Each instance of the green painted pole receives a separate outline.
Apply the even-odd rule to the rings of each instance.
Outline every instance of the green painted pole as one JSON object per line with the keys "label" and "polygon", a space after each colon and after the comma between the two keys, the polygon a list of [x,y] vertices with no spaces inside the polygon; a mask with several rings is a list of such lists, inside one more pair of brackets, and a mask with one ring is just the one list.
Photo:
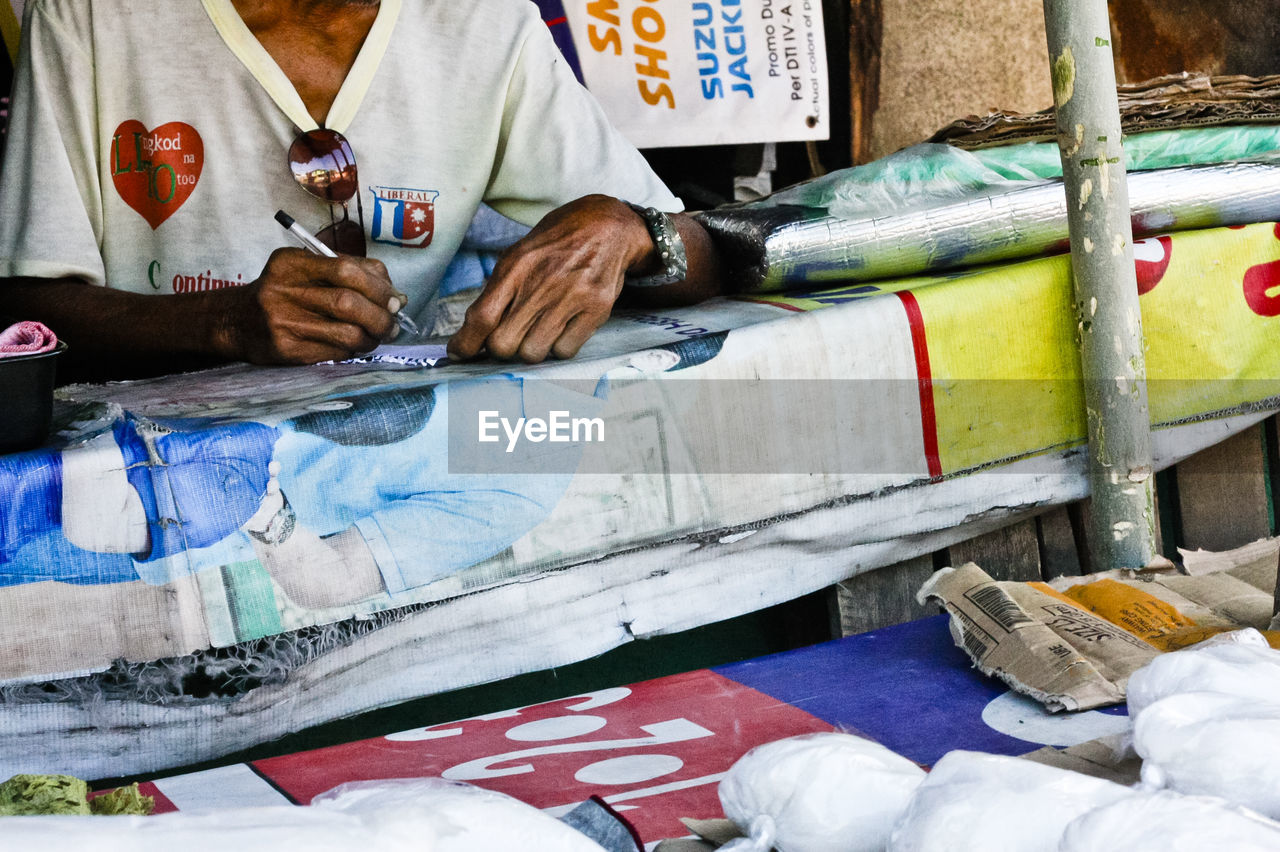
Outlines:
{"label": "green painted pole", "polygon": [[1090,547],[1094,570],[1145,566],[1156,553],[1152,461],[1143,338],[1132,248],[1132,234],[1107,4],[1106,0],[1044,0],[1057,129],[1067,201],[1078,337],[1080,341],[1089,442],[1089,473],[1092,497]]}

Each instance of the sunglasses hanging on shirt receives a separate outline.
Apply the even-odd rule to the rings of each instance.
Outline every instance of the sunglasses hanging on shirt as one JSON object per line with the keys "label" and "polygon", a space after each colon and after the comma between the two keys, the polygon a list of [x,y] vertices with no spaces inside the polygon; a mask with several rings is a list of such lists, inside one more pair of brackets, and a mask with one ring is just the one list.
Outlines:
{"label": "sunglasses hanging on shirt", "polygon": [[[326,128],[301,132],[289,148],[289,165],[297,183],[311,195],[329,204],[331,224],[316,233],[317,239],[339,254],[364,257],[367,249],[355,158],[349,142],[341,133]],[[357,221],[350,219],[348,204],[354,197],[357,209]],[[334,205],[341,206],[341,220],[335,214]]]}

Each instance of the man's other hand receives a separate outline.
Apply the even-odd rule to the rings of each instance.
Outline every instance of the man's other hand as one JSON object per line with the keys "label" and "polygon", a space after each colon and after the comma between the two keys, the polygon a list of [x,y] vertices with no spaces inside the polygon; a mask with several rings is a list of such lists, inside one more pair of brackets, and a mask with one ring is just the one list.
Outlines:
{"label": "man's other hand", "polygon": [[396,292],[381,261],[345,256],[331,259],[294,248],[281,248],[272,253],[259,278],[244,287],[226,292],[230,301],[219,336],[219,348],[225,357],[262,364],[304,364],[343,359],[372,349],[395,334],[396,322],[387,308]]}
{"label": "man's other hand", "polygon": [[480,295],[467,311],[464,324],[447,345],[451,359],[472,358],[484,349],[497,358],[539,362],[551,355],[558,358],[571,358],[608,317],[622,289],[625,272],[643,263],[654,247],[642,219],[620,200],[600,195],[582,197],[551,212],[524,238],[504,253]]}

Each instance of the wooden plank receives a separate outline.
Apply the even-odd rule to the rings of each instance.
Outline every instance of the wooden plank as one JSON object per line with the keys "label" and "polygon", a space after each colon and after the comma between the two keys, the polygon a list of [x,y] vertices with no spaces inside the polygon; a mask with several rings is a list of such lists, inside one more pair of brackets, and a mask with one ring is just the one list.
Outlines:
{"label": "wooden plank", "polygon": [[1157,533],[1158,548],[1161,554],[1171,559],[1177,559],[1176,546],[1181,540],[1180,521],[1178,514],[1177,478],[1175,469],[1170,468],[1156,473],[1155,484],[1155,492],[1158,518]]}
{"label": "wooden plank", "polygon": [[[1273,616],[1280,616],[1280,574],[1277,578],[1277,583],[1274,594],[1275,603],[1273,609]],[[1273,617],[1271,626],[1274,630],[1277,624],[1277,618]]]}
{"label": "wooden plank", "polygon": [[989,576],[999,580],[1037,581],[1042,579],[1035,519],[1029,519],[951,546],[949,550],[950,564],[959,565],[972,561],[980,566]]}
{"label": "wooden plank", "polygon": [[1061,576],[1078,576],[1083,572],[1078,551],[1075,532],[1072,526],[1070,512],[1066,506],[1061,506],[1037,516],[1035,520],[1042,576],[1046,580]]}
{"label": "wooden plank", "polygon": [[1267,494],[1264,433],[1259,425],[1190,457],[1176,467],[1179,517],[1183,540],[1180,546],[1215,551],[1227,550],[1270,535],[1271,525]]}
{"label": "wooden plank", "polygon": [[[1176,547],[1172,541],[1166,541],[1165,535],[1166,525],[1163,521],[1163,514],[1174,512],[1173,508],[1164,508],[1159,488],[1155,488],[1153,483],[1153,491],[1154,507],[1156,515],[1155,527],[1156,545],[1156,552],[1162,555],[1169,555],[1171,559],[1176,553]],[[1166,545],[1168,550],[1166,554]]]}
{"label": "wooden plank", "polygon": [[[1263,424],[1265,442],[1266,472],[1266,489],[1271,536],[1280,534],[1280,473],[1280,414],[1267,419]],[[1275,604],[1272,612],[1280,616],[1280,576],[1278,576],[1274,596]],[[1274,618],[1273,626],[1277,625]]]}
{"label": "wooden plank", "polygon": [[925,555],[904,562],[860,574],[842,581],[835,586],[835,598],[838,615],[838,636],[848,636],[937,614],[937,605],[922,605],[916,602],[915,593],[935,570],[933,555]]}
{"label": "wooden plank", "polygon": [[1090,501],[1086,499],[1069,504],[1067,508],[1076,543],[1082,574],[1090,573],[1096,570],[1092,563],[1091,552],[1089,544],[1090,516]]}
{"label": "wooden plank", "polygon": [[1280,415],[1269,417],[1263,424],[1265,441],[1267,472],[1267,494],[1272,536],[1280,533],[1280,475]]}
{"label": "wooden plank", "polygon": [[849,94],[851,114],[850,143],[851,162],[857,166],[873,159],[871,152],[873,119],[879,105],[880,81],[880,65],[883,36],[883,14],[880,0],[849,0],[849,47],[850,79]]}
{"label": "wooden plank", "polygon": [[1172,3],[1167,0],[1113,0],[1109,2],[1118,81],[1135,82],[1186,70],[1228,75],[1243,74],[1258,76],[1273,73],[1280,64],[1280,52],[1273,0],[1200,0]]}

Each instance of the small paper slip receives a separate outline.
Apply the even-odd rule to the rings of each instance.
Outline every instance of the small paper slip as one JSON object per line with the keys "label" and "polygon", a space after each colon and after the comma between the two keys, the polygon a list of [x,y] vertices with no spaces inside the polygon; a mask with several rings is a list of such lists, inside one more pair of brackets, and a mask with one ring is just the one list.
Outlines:
{"label": "small paper slip", "polygon": [[386,364],[415,367],[436,367],[446,360],[446,344],[404,345],[384,344],[369,352],[347,360],[324,362],[331,364]]}

